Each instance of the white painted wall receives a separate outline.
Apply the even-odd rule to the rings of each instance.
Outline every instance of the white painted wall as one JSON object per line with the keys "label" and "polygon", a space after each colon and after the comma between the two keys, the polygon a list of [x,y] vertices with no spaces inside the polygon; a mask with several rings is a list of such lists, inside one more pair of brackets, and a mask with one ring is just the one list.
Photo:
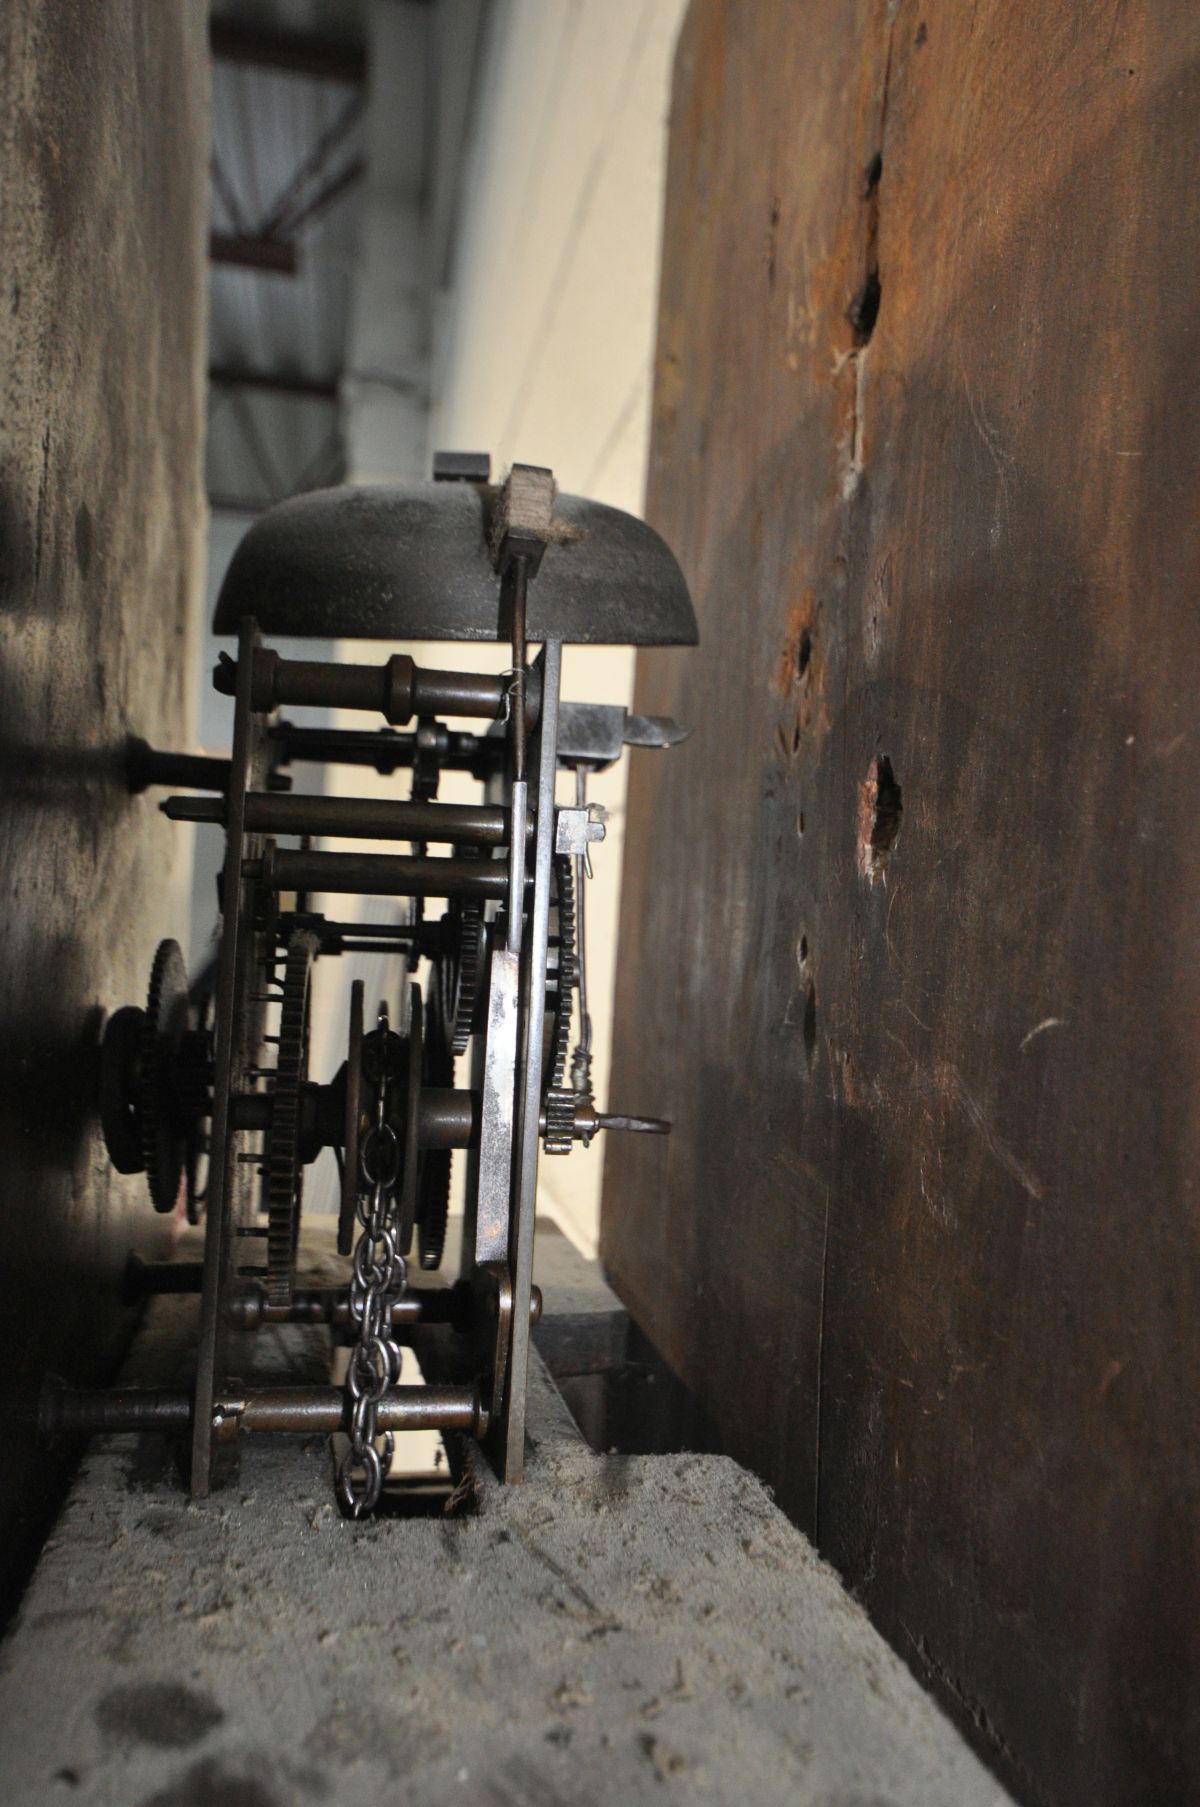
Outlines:
{"label": "white painted wall", "polygon": [[[686,0],[497,0],[488,24],[473,143],[469,146],[449,262],[450,287],[437,301],[432,408],[432,443],[443,448],[490,450],[496,473],[515,460],[552,466],[562,488],[641,513],[647,447],[671,62]],[[598,1099],[607,1100],[625,784],[624,767],[596,781],[592,793],[610,809],[608,841],[597,850],[588,898],[589,964]],[[596,1249],[604,1137],[589,1150],[541,1163],[540,1207],[589,1253]],[[623,649],[574,648],[565,657],[564,696],[627,703],[632,691],[633,653]],[[497,665],[493,648],[454,648],[480,654],[479,664]]]}
{"label": "white painted wall", "polygon": [[[647,445],[671,60],[685,0],[440,0],[434,9],[403,0],[370,0],[369,177],[343,397],[349,480],[405,482],[427,475],[434,448],[488,450],[497,476],[514,460],[551,465],[562,488],[640,512]],[[597,850],[588,898],[589,968],[598,1098],[606,1102],[625,787],[624,767],[596,781],[591,794],[610,809],[608,841]],[[597,1242],[603,1136],[589,1150],[542,1162],[539,1206],[589,1253]],[[328,1079],[343,1057],[349,980],[367,977],[369,1002],[380,990],[380,962],[348,959],[318,968],[313,1053],[314,1076]],[[565,655],[565,696],[628,703],[634,668],[630,649],[573,649]],[[504,647],[457,645],[406,648],[425,663],[499,670],[507,661]],[[323,777],[330,792],[395,795],[395,783],[354,768],[330,768]],[[306,1187],[306,1210],[335,1208],[333,1167],[325,1162]],[[343,642],[336,656],[365,661],[388,656],[394,646]],[[448,775],[441,796],[475,799],[476,786]],[[392,906],[363,899],[362,915],[380,917]],[[328,900],[333,914],[354,914],[353,899]],[[636,1111],[639,1099],[613,1101]]]}
{"label": "white painted wall", "polygon": [[427,475],[428,378],[430,358],[430,234],[426,192],[430,104],[429,81],[431,37],[430,8],[405,0],[373,0],[367,11],[369,79],[366,131],[367,171],[345,374],[340,385],[349,482],[421,482]]}

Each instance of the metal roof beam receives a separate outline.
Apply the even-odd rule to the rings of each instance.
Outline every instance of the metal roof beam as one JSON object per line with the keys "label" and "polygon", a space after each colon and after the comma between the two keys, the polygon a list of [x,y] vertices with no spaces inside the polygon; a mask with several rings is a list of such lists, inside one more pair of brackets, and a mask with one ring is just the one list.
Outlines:
{"label": "metal roof beam", "polygon": [[210,493],[207,498],[210,512],[252,516],[262,515],[272,504],[267,500],[220,493],[214,494]]}
{"label": "metal roof beam", "polygon": [[318,79],[357,85],[366,81],[367,57],[364,46],[309,35],[247,26],[227,20],[215,18],[210,21],[210,46],[213,57],[222,61]]}
{"label": "metal roof beam", "polygon": [[214,232],[210,234],[210,261],[215,264],[227,265],[293,277],[298,269],[297,248],[293,242],[272,237],[243,235]]}
{"label": "metal roof beam", "polygon": [[213,387],[225,389],[248,389],[274,393],[294,398],[337,402],[339,391],[337,378],[324,379],[312,378],[282,372],[248,369],[224,365],[215,365],[209,368],[208,379]]}
{"label": "metal roof beam", "polygon": [[283,222],[283,229],[292,233],[317,218],[359,182],[365,173],[366,166],[364,158],[356,158],[306,201]]}

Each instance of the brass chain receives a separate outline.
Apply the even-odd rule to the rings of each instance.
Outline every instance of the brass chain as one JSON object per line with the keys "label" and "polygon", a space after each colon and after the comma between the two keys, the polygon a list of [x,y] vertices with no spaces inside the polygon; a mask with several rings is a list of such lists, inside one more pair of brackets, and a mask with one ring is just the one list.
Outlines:
{"label": "brass chain", "polygon": [[388,1115],[391,1042],[386,1004],[381,1003],[378,1016],[378,1073],[373,1121],[360,1148],[360,1187],[356,1214],[362,1229],[353,1255],[349,1297],[350,1316],[358,1331],[345,1378],[350,1444],[337,1469],[337,1497],[344,1513],[356,1519],[375,1510],[394,1451],[394,1437],[390,1432],[380,1438],[377,1429],[378,1410],[390,1387],[398,1383],[402,1358],[400,1346],[392,1335],[392,1308],[407,1286],[407,1263],[398,1246],[398,1215],[399,1145]]}

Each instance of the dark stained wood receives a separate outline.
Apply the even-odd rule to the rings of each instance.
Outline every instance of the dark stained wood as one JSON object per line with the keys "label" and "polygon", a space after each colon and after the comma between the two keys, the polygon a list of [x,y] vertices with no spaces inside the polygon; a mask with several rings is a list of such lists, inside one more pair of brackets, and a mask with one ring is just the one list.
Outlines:
{"label": "dark stained wood", "polygon": [[972,0],[954,8],[844,0],[695,0],[677,60],[649,513],[685,563],[702,622],[699,654],[641,653],[636,707],[692,723],[692,741],[631,773],[614,1090],[677,1124],[669,1145],[628,1137],[608,1149],[602,1256],[635,1318],[717,1423],[726,1448],[756,1466],[1019,1796],[1032,1803],[1176,1802],[1200,1798],[1200,1393],[1200,1236],[1194,1178],[1200,1153],[1200,821],[1189,782],[1200,729],[1200,10],[1182,0],[1059,6],[1048,0]]}
{"label": "dark stained wood", "polygon": [[46,1369],[85,1385],[108,1379],[134,1324],[120,1287],[128,1253],[164,1257],[173,1226],[151,1208],[143,1176],[120,1177],[108,1164],[97,1121],[98,1045],[104,1012],[143,1000],[157,940],[186,926],[189,848],[149,793],[132,798],[126,784],[127,738],[137,734],[159,746],[187,748],[194,718],[193,617],[201,573],[204,304],[208,126],[205,9],[178,5],[54,5],[8,0],[0,8],[0,115],[9,123],[0,157],[0,610],[0,744],[0,1539],[0,1616],[8,1606],[53,1512],[67,1454],[38,1442],[33,1418]]}
{"label": "dark stained wood", "polygon": [[604,1374],[620,1367],[626,1358],[629,1327],[627,1310],[605,1281],[598,1262],[583,1255],[552,1221],[538,1218],[534,1255],[534,1283],[540,1288],[543,1300],[542,1313],[533,1333],[533,1341],[550,1375],[558,1382],[572,1378]]}

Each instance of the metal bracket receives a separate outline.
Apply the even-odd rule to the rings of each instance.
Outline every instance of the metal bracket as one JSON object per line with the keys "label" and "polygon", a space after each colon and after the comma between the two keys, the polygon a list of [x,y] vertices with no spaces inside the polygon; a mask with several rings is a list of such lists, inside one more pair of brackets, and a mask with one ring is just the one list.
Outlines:
{"label": "metal bracket", "polygon": [[607,813],[602,804],[592,803],[583,808],[563,807],[557,810],[555,854],[586,857],[590,844],[605,840]]}

